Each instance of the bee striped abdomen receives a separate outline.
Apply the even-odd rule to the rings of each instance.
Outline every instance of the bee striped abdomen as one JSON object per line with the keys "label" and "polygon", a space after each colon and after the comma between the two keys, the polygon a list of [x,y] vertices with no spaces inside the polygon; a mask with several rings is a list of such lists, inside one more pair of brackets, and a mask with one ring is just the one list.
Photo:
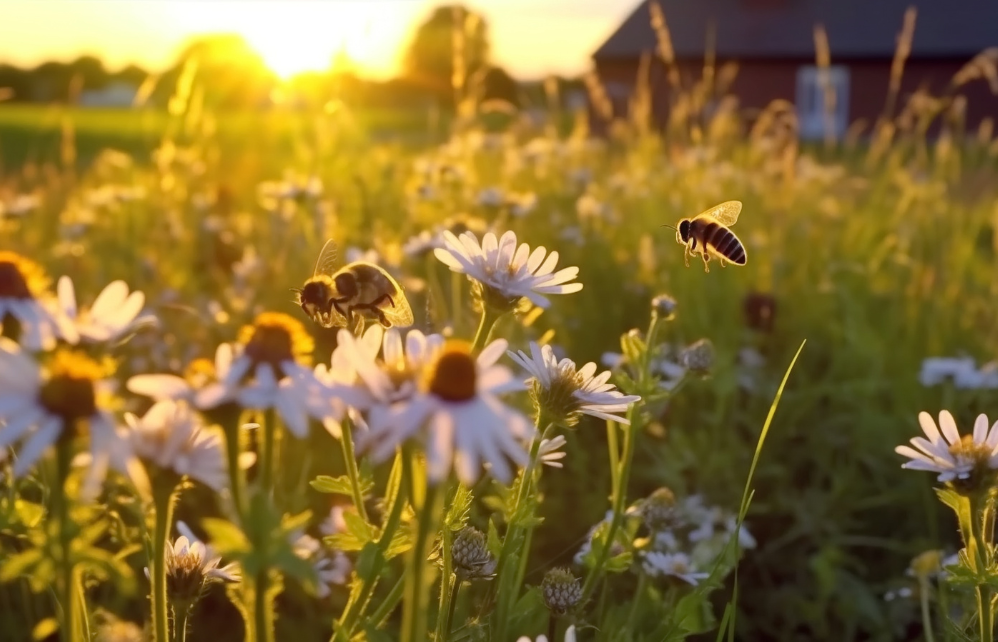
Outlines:
{"label": "bee striped abdomen", "polygon": [[705,224],[703,238],[710,247],[718,254],[734,264],[739,265],[745,265],[747,258],[743,245],[734,233],[724,226],[716,222],[712,221]]}

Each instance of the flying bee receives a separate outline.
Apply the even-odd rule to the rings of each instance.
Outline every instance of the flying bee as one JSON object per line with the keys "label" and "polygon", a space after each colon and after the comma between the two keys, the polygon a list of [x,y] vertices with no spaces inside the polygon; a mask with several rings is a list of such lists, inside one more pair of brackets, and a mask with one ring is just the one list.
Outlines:
{"label": "flying bee", "polygon": [[351,320],[358,329],[369,319],[375,320],[387,329],[393,326],[406,327],[412,325],[414,319],[412,311],[401,287],[389,273],[375,264],[364,261],[355,261],[334,271],[336,260],[336,244],[331,238],[325,244],[317,260],[313,274],[300,289],[294,287],[297,296],[295,301],[312,320],[323,327],[347,327]]}
{"label": "flying bee", "polygon": [[[678,227],[662,225],[676,230],[676,241],[685,246],[684,256],[685,264],[689,268],[689,257],[700,255],[704,261],[705,272],[709,272],[709,260],[713,255],[718,258],[723,268],[727,260],[736,265],[745,265],[747,261],[746,251],[743,244],[729,228],[735,224],[742,208],[742,202],[733,200],[724,202],[706,210],[694,217],[680,220]],[[698,251],[697,243],[701,244]]]}

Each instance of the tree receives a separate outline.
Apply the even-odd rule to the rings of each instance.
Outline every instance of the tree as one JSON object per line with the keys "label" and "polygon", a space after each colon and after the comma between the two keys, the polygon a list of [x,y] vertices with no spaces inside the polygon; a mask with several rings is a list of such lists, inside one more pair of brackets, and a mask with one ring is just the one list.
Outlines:
{"label": "tree", "polygon": [[[462,87],[469,77],[487,63],[489,55],[489,44],[487,24],[482,16],[459,5],[446,5],[437,8],[416,30],[405,60],[405,74],[408,81],[435,95],[444,105],[453,106],[455,94],[454,85],[455,76]],[[455,75],[455,61],[459,63]]]}

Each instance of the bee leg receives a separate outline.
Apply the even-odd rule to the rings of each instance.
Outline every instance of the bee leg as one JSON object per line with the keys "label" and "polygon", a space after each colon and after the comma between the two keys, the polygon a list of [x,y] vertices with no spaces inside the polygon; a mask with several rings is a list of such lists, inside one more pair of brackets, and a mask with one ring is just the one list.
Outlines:
{"label": "bee leg", "polygon": [[389,294],[385,294],[366,305],[370,305],[372,310],[379,308],[384,305],[386,301],[393,307],[396,307],[392,298]]}
{"label": "bee leg", "polygon": [[351,310],[345,310],[339,305],[349,300],[347,299],[330,299],[327,308],[327,314],[329,314],[334,307],[336,312],[344,318],[344,319],[349,320]]}
{"label": "bee leg", "polygon": [[710,258],[708,253],[706,252],[702,252],[701,255],[703,259],[705,271],[707,273],[709,273],[709,262]]}
{"label": "bee leg", "polygon": [[691,254],[689,245],[685,245],[684,248],[684,258],[685,266],[689,268],[690,264],[689,259]]}

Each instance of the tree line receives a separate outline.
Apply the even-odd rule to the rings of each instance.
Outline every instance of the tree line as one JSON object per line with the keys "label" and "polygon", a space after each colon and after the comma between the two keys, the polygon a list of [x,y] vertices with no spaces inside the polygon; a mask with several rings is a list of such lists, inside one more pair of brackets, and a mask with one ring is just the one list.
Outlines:
{"label": "tree line", "polygon": [[[185,73],[193,72],[207,106],[223,109],[244,109],[271,105],[278,86],[291,93],[298,102],[326,101],[331,97],[348,97],[353,105],[384,108],[401,104],[435,104],[446,109],[471,91],[478,100],[502,99],[518,107],[525,101],[535,105],[543,100],[540,83],[521,84],[492,62],[489,28],[483,16],[460,5],[444,5],[434,9],[415,30],[407,47],[403,65],[397,77],[386,81],[373,81],[352,70],[347,60],[331,61],[329,70],[302,74],[283,84],[241,35],[225,34],[202,36],[188,42],[169,68],[155,74],[134,65],[112,73],[99,58],[87,55],[67,63],[49,62],[27,69],[0,63],[0,88],[10,101],[33,102],[73,102],[84,91],[100,90],[116,84],[143,88],[143,104],[165,106]],[[582,86],[577,80],[559,79],[564,86]]]}

